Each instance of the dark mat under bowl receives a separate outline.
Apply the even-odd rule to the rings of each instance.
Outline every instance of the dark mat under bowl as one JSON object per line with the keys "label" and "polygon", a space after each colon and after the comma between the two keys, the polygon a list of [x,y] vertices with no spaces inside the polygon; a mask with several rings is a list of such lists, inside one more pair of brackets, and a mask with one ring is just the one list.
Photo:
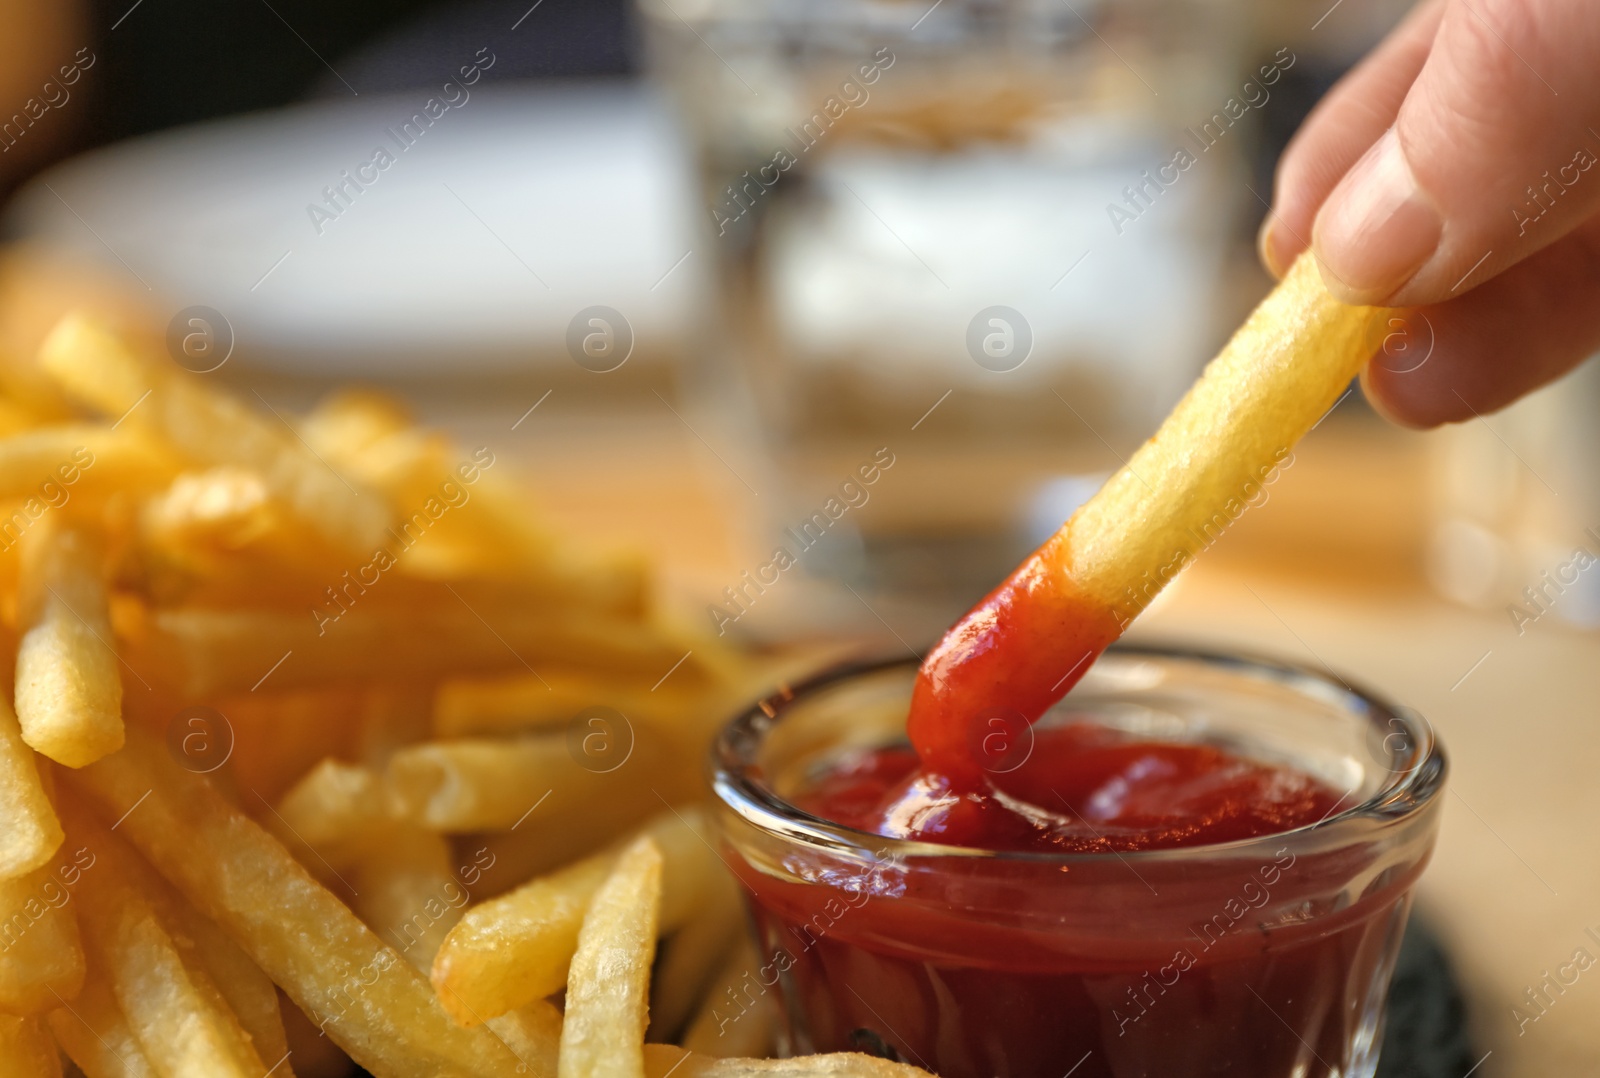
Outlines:
{"label": "dark mat under bowl", "polygon": [[1387,1003],[1387,1027],[1377,1078],[1462,1078],[1477,1060],[1468,1035],[1464,1003],[1450,960],[1425,922],[1413,915],[1404,938]]}

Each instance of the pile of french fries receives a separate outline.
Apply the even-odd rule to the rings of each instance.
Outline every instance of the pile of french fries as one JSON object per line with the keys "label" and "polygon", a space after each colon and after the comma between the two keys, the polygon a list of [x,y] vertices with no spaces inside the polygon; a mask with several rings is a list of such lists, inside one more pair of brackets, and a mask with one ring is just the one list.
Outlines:
{"label": "pile of french fries", "polygon": [[15,655],[13,692],[0,692],[0,1078],[81,1073],[89,1078],[321,1076],[609,1076],[916,1075],[914,1068],[853,1055],[761,1060],[774,1047],[771,1006],[727,1007],[758,961],[745,937],[737,890],[706,827],[700,762],[715,726],[774,671],[675,625],[652,604],[645,566],[630,558],[588,555],[549,532],[491,446],[459,450],[372,393],[337,394],[300,417],[230,393],[90,316],[72,313],[48,332],[34,354],[0,363],[0,654]]}

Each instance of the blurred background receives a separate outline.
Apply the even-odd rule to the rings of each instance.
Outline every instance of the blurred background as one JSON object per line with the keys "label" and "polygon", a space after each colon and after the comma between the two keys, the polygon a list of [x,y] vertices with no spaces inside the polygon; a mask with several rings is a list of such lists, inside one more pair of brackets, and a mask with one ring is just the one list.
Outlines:
{"label": "blurred background", "polygon": [[[1406,12],[1403,0],[528,0],[500,3],[125,0],[27,5],[6,0],[0,45],[1,349],[28,351],[62,310],[91,301],[164,338],[175,362],[290,408],[350,380],[383,386],[431,421],[517,461],[544,510],[593,544],[647,549],[683,615],[760,647],[840,640],[919,649],[1064,520],[1146,436],[1270,283],[1253,255],[1278,153],[1319,96]],[[1139,634],[1253,649],[1338,670],[1424,712],[1442,732],[1456,768],[1446,831],[1420,901],[1461,976],[1481,1076],[1600,1073],[1600,972],[1534,1008],[1527,993],[1580,948],[1600,957],[1596,696],[1600,579],[1576,553],[1600,554],[1593,365],[1505,412],[1424,436],[1385,426],[1353,390],[1306,441],[1235,529],[1140,620]],[[1377,361],[1408,370],[1429,359],[1426,321],[1399,328]]]}

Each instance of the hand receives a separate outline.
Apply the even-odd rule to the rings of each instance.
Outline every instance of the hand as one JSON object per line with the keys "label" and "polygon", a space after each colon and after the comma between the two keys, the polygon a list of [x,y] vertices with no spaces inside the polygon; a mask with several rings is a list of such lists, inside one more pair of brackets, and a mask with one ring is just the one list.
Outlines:
{"label": "hand", "polygon": [[1434,349],[1425,363],[1386,362],[1381,353],[1362,377],[1367,396],[1378,410],[1406,426],[1430,426],[1495,410],[1568,371],[1600,346],[1600,141],[1600,10],[1591,0],[1426,0],[1319,104],[1289,145],[1278,167],[1274,207],[1261,233],[1262,259],[1277,276],[1310,243],[1330,291],[1345,301],[1421,308],[1409,321],[1420,336],[1431,326]]}

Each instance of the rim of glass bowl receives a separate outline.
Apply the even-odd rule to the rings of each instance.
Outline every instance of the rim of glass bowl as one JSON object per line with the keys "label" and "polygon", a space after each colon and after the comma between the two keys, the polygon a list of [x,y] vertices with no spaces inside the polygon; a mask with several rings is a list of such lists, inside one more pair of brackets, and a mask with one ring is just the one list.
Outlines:
{"label": "rim of glass bowl", "polygon": [[[1441,792],[1447,771],[1446,755],[1425,718],[1349,681],[1308,666],[1242,652],[1221,652],[1179,645],[1115,643],[1106,651],[1116,657],[1195,662],[1288,686],[1313,699],[1337,700],[1350,712],[1364,715],[1384,746],[1398,733],[1411,750],[1368,799],[1311,825],[1224,843],[1141,851],[1058,853],[1015,852],[913,841],[855,829],[810,814],[777,795],[759,775],[756,758],[765,737],[793,707],[821,691],[856,678],[898,669],[914,672],[921,658],[890,657],[843,662],[759,699],[724,725],[714,742],[708,760],[712,787],[723,804],[756,828],[788,840],[880,860],[889,851],[903,858],[967,857],[1026,862],[1073,864],[1133,859],[1142,861],[1187,860],[1214,854],[1232,854],[1272,845],[1280,848],[1288,837],[1335,845],[1346,832],[1356,832],[1364,820],[1394,826],[1418,815]],[[1352,841],[1372,832],[1350,833]]]}

